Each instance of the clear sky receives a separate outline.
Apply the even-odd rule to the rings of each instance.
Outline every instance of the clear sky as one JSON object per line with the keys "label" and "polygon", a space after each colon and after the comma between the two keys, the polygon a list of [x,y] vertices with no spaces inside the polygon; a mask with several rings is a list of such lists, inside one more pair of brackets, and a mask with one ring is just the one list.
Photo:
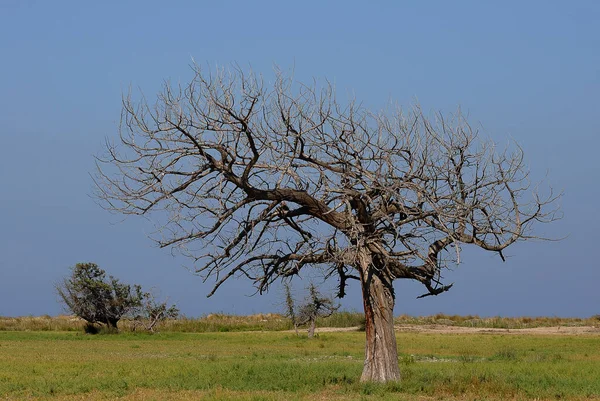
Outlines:
{"label": "clear sky", "polygon": [[[188,262],[155,247],[146,236],[152,225],[140,218],[123,219],[105,212],[91,200],[93,155],[101,152],[105,138],[116,136],[122,95],[130,87],[141,89],[151,100],[165,79],[185,82],[191,77],[190,60],[214,66],[237,62],[269,75],[275,64],[287,69],[294,68],[296,79],[329,78],[341,92],[352,93],[367,106],[376,110],[393,100],[408,106],[417,99],[426,111],[454,111],[458,105],[500,145],[513,138],[523,147],[534,179],[542,179],[563,192],[563,220],[541,229],[540,234],[568,237],[560,242],[525,242],[508,249],[506,264],[495,255],[467,251],[460,267],[446,276],[456,284],[449,293],[420,300],[414,298],[423,291],[418,285],[398,281],[396,314],[448,314],[586,316],[600,313],[600,269],[598,240],[600,185],[600,23],[600,1],[378,1],[222,1],[108,1],[96,2],[66,1],[0,0],[0,7],[0,316],[59,314],[62,310],[52,287],[76,262],[91,261],[123,280],[157,288],[190,317],[215,312],[246,314],[281,310],[279,292],[249,298],[254,289],[245,281],[230,281],[213,298],[205,299],[210,287],[183,267]],[[362,310],[360,291],[355,286],[343,302],[344,308]],[[306,280],[294,283],[298,289],[306,284]]]}

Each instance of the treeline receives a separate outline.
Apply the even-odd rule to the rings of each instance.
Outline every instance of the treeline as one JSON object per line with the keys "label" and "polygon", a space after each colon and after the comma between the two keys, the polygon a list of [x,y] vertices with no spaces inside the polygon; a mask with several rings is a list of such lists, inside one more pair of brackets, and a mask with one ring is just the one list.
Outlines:
{"label": "treeline", "polygon": [[[273,331],[294,330],[294,325],[291,319],[279,314],[268,313],[245,316],[222,314],[211,314],[196,318],[181,317],[162,321],[156,327],[157,332],[188,332],[192,333],[215,332],[244,331]],[[83,331],[88,323],[84,320],[75,316],[62,315],[53,317],[46,315],[37,317],[32,316],[24,317],[0,317],[0,330],[28,331]],[[337,312],[328,317],[319,318],[318,323],[320,327],[361,327],[364,323],[364,314],[356,312]],[[123,318],[120,322],[120,328],[121,332],[137,331],[136,319]]]}
{"label": "treeline", "polygon": [[202,320],[179,319],[179,309],[174,305],[170,305],[165,301],[159,302],[152,293],[143,291],[140,285],[123,283],[116,277],[109,275],[95,263],[78,263],[70,269],[70,274],[54,286],[56,291],[66,310],[77,321],[84,320],[83,331],[89,334],[108,333],[117,333],[124,326],[118,322],[125,322],[125,328],[130,331],[146,330],[152,332],[159,328],[169,331],[190,332],[257,330],[285,330],[291,323],[298,336],[300,327],[308,325],[308,337],[314,337],[317,319],[336,327],[345,327],[356,324],[364,327],[364,317],[359,317],[352,314],[340,314],[335,318],[328,319],[341,307],[335,303],[332,297],[321,294],[313,282],[306,288],[308,295],[300,303],[294,298],[290,282],[285,284],[286,294],[285,300],[286,308],[284,318],[268,319],[259,318],[256,322],[246,319],[224,319],[228,321],[223,325],[222,318],[210,319],[211,315]]}
{"label": "treeline", "polygon": [[[292,320],[280,314],[273,314],[269,313],[244,316],[224,314],[211,314],[196,318],[182,317],[175,319],[168,319],[159,323],[155,329],[159,332],[187,332],[192,333],[215,332],[244,331],[274,331],[293,330],[294,326]],[[586,326],[600,327],[600,314],[587,318],[539,317],[480,317],[476,315],[468,315],[464,316],[456,315],[437,314],[423,317],[402,315],[395,318],[395,325],[445,325],[463,327],[502,328],[510,329],[563,326],[567,327]],[[83,331],[86,324],[85,320],[72,316],[61,315],[53,317],[46,315],[37,317],[32,316],[22,317],[0,317],[0,330],[9,331]],[[338,311],[327,317],[319,318],[317,327],[361,328],[364,323],[364,315],[358,312]],[[136,320],[126,318],[121,321],[120,326],[122,333],[136,330]],[[301,331],[308,327],[300,327]]]}

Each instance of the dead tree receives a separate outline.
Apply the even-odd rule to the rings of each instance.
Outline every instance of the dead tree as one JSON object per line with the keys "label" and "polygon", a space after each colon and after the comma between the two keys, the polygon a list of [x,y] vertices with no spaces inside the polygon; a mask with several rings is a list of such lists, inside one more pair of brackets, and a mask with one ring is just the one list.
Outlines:
{"label": "dead tree", "polygon": [[158,228],[154,239],[163,247],[174,247],[192,258],[197,274],[216,280],[211,295],[229,278],[244,277],[253,281],[261,294],[277,279],[298,275],[305,268],[319,267],[339,279],[339,297],[344,296],[347,280],[360,281],[366,320],[366,358],[361,380],[382,382],[400,379],[393,321],[394,279],[413,279],[425,285],[426,295],[438,295],[452,286],[441,282],[443,269],[460,262],[461,246],[467,244],[498,254],[517,241],[534,238],[534,223],[556,220],[556,197],[550,189],[544,193],[531,190],[522,151],[518,146],[498,151],[490,141],[478,140],[478,134],[459,113],[449,117],[439,114],[429,118],[417,107],[405,111],[398,109],[373,113],[354,102],[338,102],[331,84],[300,85],[280,73],[274,83],[265,84],[260,76],[237,68],[208,72],[194,66],[194,78],[185,86],[166,85],[154,105],[124,97],[119,143],[107,143],[107,154],[99,158],[96,180],[99,200],[108,209],[126,214],[147,215],[152,211]]}
{"label": "dead tree", "polygon": [[290,318],[293,324],[295,332],[297,336],[299,335],[298,328],[298,320],[297,316],[296,311],[295,301],[293,297],[290,283],[286,282],[284,283],[285,299],[285,316]]}
{"label": "dead tree", "polygon": [[174,305],[169,305],[167,301],[160,302],[152,292],[143,293],[143,299],[140,305],[136,310],[134,314],[134,331],[139,326],[152,333],[155,333],[155,327],[160,323],[169,319],[176,319],[179,315],[179,309]]}
{"label": "dead tree", "polygon": [[300,325],[308,325],[308,337],[313,339],[315,331],[317,319],[330,316],[339,309],[340,305],[336,305],[331,297],[327,297],[320,294],[314,283],[311,283],[308,288],[309,293],[307,299],[299,308],[295,316],[296,319],[295,326]]}
{"label": "dead tree", "polygon": [[335,304],[333,298],[322,295],[313,282],[307,287],[308,295],[303,303],[298,308],[292,294],[291,284],[284,282],[285,300],[286,316],[291,319],[297,336],[299,335],[297,326],[308,325],[307,333],[309,338],[313,338],[315,331],[317,319],[331,316],[335,312],[339,309],[340,305]]}

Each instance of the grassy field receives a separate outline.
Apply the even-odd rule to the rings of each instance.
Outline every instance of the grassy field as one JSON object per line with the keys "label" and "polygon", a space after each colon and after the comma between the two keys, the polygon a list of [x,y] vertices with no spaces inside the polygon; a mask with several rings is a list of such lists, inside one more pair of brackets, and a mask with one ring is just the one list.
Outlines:
{"label": "grassy field", "polygon": [[363,362],[364,332],[325,332],[313,340],[287,332],[242,332],[184,333],[164,332],[154,335],[142,333],[123,333],[116,335],[87,335],[80,332],[38,331],[0,331],[0,399],[16,400],[29,399],[80,400],[120,399],[139,400],[186,400],[199,399],[216,400],[239,399],[245,400],[384,399],[417,400],[600,400],[600,336],[549,336],[506,334],[460,334],[397,333],[403,379],[401,383],[385,385],[362,384],[358,382]]}

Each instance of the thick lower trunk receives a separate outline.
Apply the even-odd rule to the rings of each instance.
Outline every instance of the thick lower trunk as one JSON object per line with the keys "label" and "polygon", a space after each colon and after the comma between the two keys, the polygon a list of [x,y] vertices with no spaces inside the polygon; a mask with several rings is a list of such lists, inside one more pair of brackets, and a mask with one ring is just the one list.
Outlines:
{"label": "thick lower trunk", "polygon": [[400,380],[396,339],[394,330],[393,311],[395,301],[391,280],[383,280],[371,270],[361,274],[362,287],[365,316],[366,345],[364,366],[360,382],[387,382]]}

